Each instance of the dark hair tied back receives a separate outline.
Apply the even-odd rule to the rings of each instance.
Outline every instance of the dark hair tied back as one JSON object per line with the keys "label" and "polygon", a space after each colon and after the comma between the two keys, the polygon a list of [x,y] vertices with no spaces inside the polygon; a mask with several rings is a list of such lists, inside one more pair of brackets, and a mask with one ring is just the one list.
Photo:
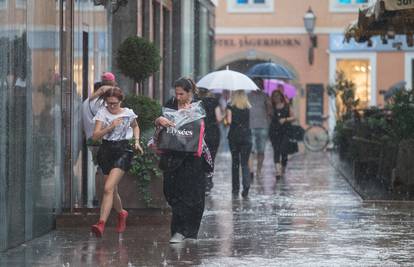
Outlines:
{"label": "dark hair tied back", "polygon": [[113,87],[105,91],[105,92],[102,97],[106,100],[109,97],[116,97],[119,101],[123,101],[124,99],[124,94],[122,90],[118,87]]}
{"label": "dark hair tied back", "polygon": [[194,81],[192,79],[183,77],[178,79],[174,82],[174,87],[179,87],[183,88],[186,92],[191,92],[195,95],[199,94],[198,93],[198,90],[196,85]]}

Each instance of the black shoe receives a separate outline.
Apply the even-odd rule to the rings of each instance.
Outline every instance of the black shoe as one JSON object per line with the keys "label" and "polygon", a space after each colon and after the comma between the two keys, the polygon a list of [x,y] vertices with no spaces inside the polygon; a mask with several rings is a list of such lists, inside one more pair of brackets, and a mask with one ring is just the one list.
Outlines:
{"label": "black shoe", "polygon": [[247,189],[243,189],[242,194],[241,192],[242,197],[246,198],[248,196],[249,188],[245,188]]}
{"label": "black shoe", "polygon": [[239,193],[239,191],[237,191],[233,190],[232,193],[233,198],[234,197],[238,197]]}
{"label": "black shoe", "polygon": [[254,172],[250,172],[250,177],[252,182],[254,178]]}

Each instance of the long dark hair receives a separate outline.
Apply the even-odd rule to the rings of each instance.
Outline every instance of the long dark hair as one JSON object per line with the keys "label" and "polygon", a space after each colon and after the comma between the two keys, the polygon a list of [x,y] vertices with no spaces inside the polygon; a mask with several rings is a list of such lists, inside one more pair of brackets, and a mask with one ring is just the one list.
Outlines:
{"label": "long dark hair", "polygon": [[192,92],[194,96],[198,95],[198,89],[194,81],[190,78],[181,77],[174,82],[174,88],[179,87],[183,88],[187,93]]}
{"label": "long dark hair", "polygon": [[276,104],[274,100],[275,95],[279,95],[279,96],[284,104],[285,105],[287,105],[288,104],[284,95],[280,90],[274,90],[271,95],[271,102],[273,107],[276,107]]}

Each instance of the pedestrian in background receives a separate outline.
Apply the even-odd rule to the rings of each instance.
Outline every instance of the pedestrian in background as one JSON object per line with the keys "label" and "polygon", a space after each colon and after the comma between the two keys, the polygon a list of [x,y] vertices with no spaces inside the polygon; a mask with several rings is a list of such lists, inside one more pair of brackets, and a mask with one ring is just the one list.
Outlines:
{"label": "pedestrian in background", "polygon": [[[221,110],[218,99],[211,93],[207,89],[203,88],[199,88],[198,98],[202,100],[203,106],[206,112],[205,123],[205,141],[210,151],[211,156],[214,163],[220,142],[220,134],[219,123],[223,120],[223,116]],[[212,189],[213,185],[213,172],[210,172],[206,179],[206,192],[208,192]]]}
{"label": "pedestrian in background", "polygon": [[106,90],[114,86],[116,86],[115,77],[111,72],[104,72],[101,77],[101,81],[95,83],[94,86],[93,91],[90,97],[85,100],[82,105],[82,118],[84,131],[87,139],[91,138],[95,127],[95,123],[93,120],[99,109],[104,106],[104,101],[102,97]]}
{"label": "pedestrian in background", "polygon": [[276,178],[279,178],[284,175],[288,160],[289,142],[289,127],[294,120],[295,122],[295,117],[289,105],[286,101],[286,97],[284,96],[283,92],[279,90],[272,91],[271,100],[273,109],[273,113],[269,130],[269,134],[270,140],[272,144],[274,152],[274,159],[276,174]]}
{"label": "pedestrian in background", "polygon": [[[196,239],[197,237],[204,209],[205,197],[205,173],[202,158],[197,156],[193,153],[188,152],[170,151],[166,151],[162,153],[160,160],[160,166],[163,172],[164,180],[164,194],[168,204],[172,207],[171,236],[170,243],[178,243],[183,241],[187,238]],[[196,85],[191,79],[181,78],[174,82],[175,93],[175,97],[167,102],[164,107],[177,110],[186,109],[190,108],[195,96],[198,92]],[[156,126],[169,127],[173,127],[174,123],[161,115],[155,122]]]}
{"label": "pedestrian in background", "polygon": [[[252,172],[254,163],[256,160],[256,176],[260,176],[264,160],[265,154],[265,149],[266,143],[268,139],[269,125],[272,109],[270,99],[267,94],[263,92],[263,80],[260,78],[253,79],[259,88],[259,90],[253,91],[248,94],[249,101],[252,106],[250,110],[250,128],[252,132],[252,152],[250,157],[249,166]],[[254,177],[253,172],[251,174],[252,179]]]}
{"label": "pedestrian in background", "polygon": [[242,183],[243,189],[242,194],[243,198],[248,196],[251,181],[250,176],[250,172],[248,162],[252,147],[251,138],[251,131],[249,126],[250,114],[250,110],[251,106],[244,91],[239,90],[234,92],[231,97],[231,101],[226,110],[226,119],[230,126],[228,137],[230,150],[232,159],[232,191],[233,195],[238,195],[240,187],[239,173],[241,164],[242,174]]}
{"label": "pedestrian in background", "polygon": [[[117,87],[112,87],[103,93],[103,99],[107,107],[102,107],[94,117],[95,127],[92,137],[94,141],[103,140],[98,151],[98,163],[104,174],[104,192],[100,212],[100,217],[98,223],[92,226],[91,231],[98,237],[103,236],[106,221],[113,206],[118,213],[118,223],[116,228],[117,232],[121,233],[125,231],[128,212],[123,209],[121,199],[118,190],[118,184],[125,173],[130,169],[133,156],[133,148],[143,154],[139,141],[140,137],[140,129],[136,120],[137,116],[130,108],[121,108],[121,103],[124,99],[124,95],[121,89]],[[130,145],[131,138],[134,138],[134,144]]]}

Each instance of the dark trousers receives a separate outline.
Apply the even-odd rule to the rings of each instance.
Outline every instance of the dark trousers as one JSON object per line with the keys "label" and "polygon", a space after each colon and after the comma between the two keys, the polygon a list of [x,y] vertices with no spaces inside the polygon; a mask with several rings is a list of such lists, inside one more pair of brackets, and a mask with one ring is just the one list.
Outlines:
{"label": "dark trousers", "polygon": [[171,234],[179,233],[183,235],[187,238],[197,238],[197,236],[201,222],[202,217],[204,209],[204,202],[197,205],[189,207],[183,202],[178,202],[171,206],[172,208]]}
{"label": "dark trousers", "polygon": [[251,139],[245,140],[235,140],[229,139],[229,145],[232,158],[232,192],[235,193],[239,192],[240,187],[239,174],[239,169],[241,164],[242,172],[242,181],[243,189],[248,189],[250,186],[250,172],[248,162],[252,147]]}
{"label": "dark trousers", "polygon": [[281,163],[282,166],[285,167],[287,166],[288,158],[287,148],[289,140],[287,136],[280,135],[280,136],[271,139],[271,141],[274,153],[274,163]]}
{"label": "dark trousers", "polygon": [[[175,153],[169,160],[170,165],[162,166],[168,169],[168,171],[164,171],[164,194],[168,203],[172,209],[171,234],[173,235],[178,232],[188,238],[197,238],[197,234],[199,229],[204,209],[205,197],[205,177],[202,165],[202,159],[195,157],[189,153],[185,155]],[[163,155],[162,158],[167,158],[167,155]]]}

